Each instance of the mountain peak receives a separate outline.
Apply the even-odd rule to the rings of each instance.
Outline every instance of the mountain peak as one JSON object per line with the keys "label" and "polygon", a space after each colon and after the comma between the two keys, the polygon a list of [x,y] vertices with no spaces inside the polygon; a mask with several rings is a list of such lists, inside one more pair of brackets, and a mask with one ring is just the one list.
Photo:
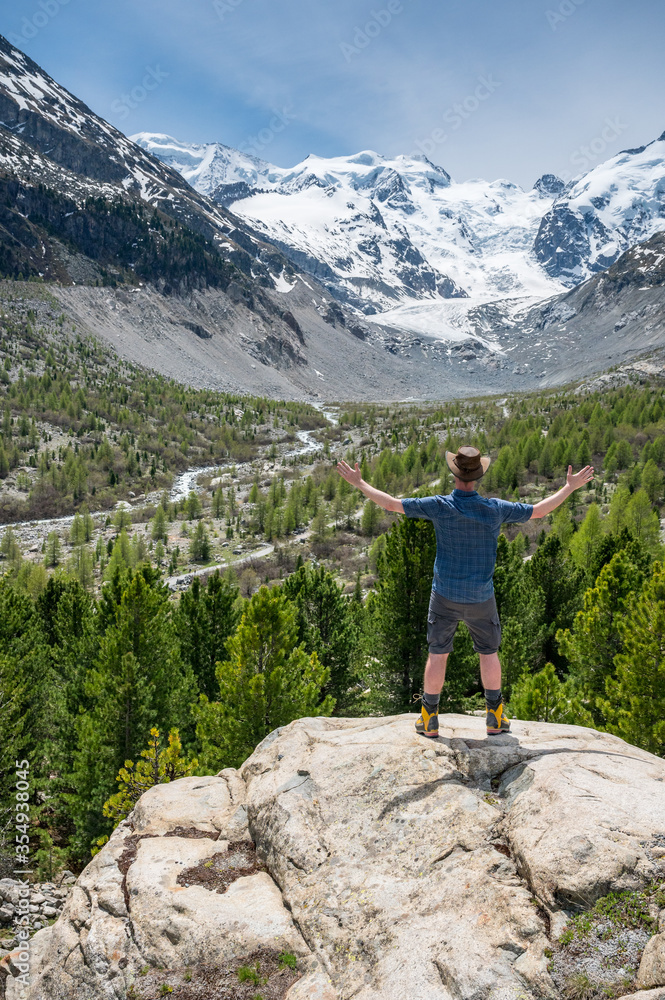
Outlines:
{"label": "mountain peak", "polygon": [[564,181],[556,175],[549,173],[545,173],[534,184],[533,189],[543,196],[552,197],[558,197],[563,191],[565,187]]}

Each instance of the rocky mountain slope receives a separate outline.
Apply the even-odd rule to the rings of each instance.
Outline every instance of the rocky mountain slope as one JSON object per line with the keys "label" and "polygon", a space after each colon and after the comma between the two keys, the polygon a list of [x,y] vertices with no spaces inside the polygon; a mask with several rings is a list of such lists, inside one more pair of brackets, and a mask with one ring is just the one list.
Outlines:
{"label": "rocky mountain slope", "polygon": [[641,147],[622,151],[569,183],[543,218],[536,239],[534,249],[537,258],[551,277],[572,285],[606,268],[635,243],[641,242],[665,228],[665,132],[657,139]]}
{"label": "rocky mountain slope", "polygon": [[[665,910],[656,902],[637,930],[598,924],[600,956],[565,947],[564,929],[575,912],[588,911],[608,891],[638,891],[662,882],[665,872],[665,762],[612,736],[578,727],[517,721],[512,734],[487,742],[481,718],[443,715],[440,739],[429,742],[414,734],[412,715],[381,719],[303,719],[269,735],[238,772],[228,768],[215,777],[187,778],[149,790],[80,877],[57,923],[35,934],[31,983],[24,1000],[120,1000],[172,994],[180,998],[264,995],[291,1000],[404,1000],[543,1000],[563,997],[582,974],[627,998],[661,1000],[665,995]],[[0,963],[6,1000],[19,1000],[16,953]],[[241,992],[242,967],[256,970],[251,992]]]}
{"label": "rocky mountain slope", "polygon": [[[0,36],[0,272],[11,277],[41,278],[63,286],[124,287],[134,291],[147,286],[167,296],[185,296],[212,289],[223,295],[237,326],[253,331],[260,341],[269,339],[273,353],[293,359],[303,338],[297,320],[285,306],[278,288],[283,287],[285,269],[292,281],[296,273],[279,251],[257,238],[250,228],[190,187],[181,175],[142,150],[53,80],[40,67]],[[204,336],[196,322],[190,330],[196,336]]]}
{"label": "rocky mountain slope", "polygon": [[474,331],[467,339],[448,344],[428,335],[410,336],[397,329],[349,319],[334,300],[308,278],[298,277],[282,298],[301,327],[302,343],[294,338],[293,349],[261,332],[258,322],[246,331],[225,294],[213,289],[194,292],[185,299],[167,299],[147,287],[128,292],[121,289],[52,287],[66,314],[80,327],[105,339],[124,356],[193,385],[241,391],[249,386],[255,391],[280,397],[337,400],[365,399],[446,398],[524,390],[573,382],[665,345],[665,235],[660,234],[630,250],[603,273],[556,297],[518,311],[510,319],[491,305],[477,307],[468,314]]}

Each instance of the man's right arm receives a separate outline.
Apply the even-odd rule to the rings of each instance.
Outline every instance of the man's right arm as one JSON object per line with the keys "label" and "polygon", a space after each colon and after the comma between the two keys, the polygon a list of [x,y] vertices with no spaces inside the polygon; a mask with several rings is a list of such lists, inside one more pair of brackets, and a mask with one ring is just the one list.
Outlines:
{"label": "man's right arm", "polygon": [[353,469],[343,460],[338,463],[337,468],[340,475],[348,482],[362,491],[364,495],[381,507],[386,510],[404,514],[404,509],[401,500],[393,497],[386,493],[376,489],[362,479],[361,473],[357,461],[355,464],[355,469]]}
{"label": "man's right arm", "polygon": [[589,466],[585,467],[576,474],[572,474],[572,466],[568,466],[567,482],[558,492],[540,501],[533,506],[533,510],[531,515],[531,519],[537,519],[545,517],[563,503],[573,492],[589,482],[593,479],[593,467]]}

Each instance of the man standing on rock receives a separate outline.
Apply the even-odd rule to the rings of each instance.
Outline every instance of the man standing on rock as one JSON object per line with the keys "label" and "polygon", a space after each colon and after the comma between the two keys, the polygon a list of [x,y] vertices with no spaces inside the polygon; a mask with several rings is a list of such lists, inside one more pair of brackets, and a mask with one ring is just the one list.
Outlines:
{"label": "man standing on rock", "polygon": [[533,505],[480,496],[475,487],[489,466],[490,460],[473,447],[463,446],[456,454],[446,451],[446,461],[454,477],[455,487],[451,494],[400,500],[374,488],[363,480],[357,462],[354,470],[343,460],[336,467],[343,478],[384,509],[433,522],[437,545],[432,592],[429,607],[427,632],[429,655],[425,669],[421,713],[416,723],[416,732],[431,738],[438,737],[438,706],[445,677],[446,665],[458,623],[463,620],[471,633],[474,649],[480,655],[480,670],[487,708],[486,725],[488,736],[509,732],[510,722],[503,710],[500,661],[498,655],[501,633],[493,586],[498,536],[503,523],[518,523],[545,517],[565,501],[570,494],[593,479],[593,467],[587,466],[575,475],[569,465],[566,484],[557,492]]}

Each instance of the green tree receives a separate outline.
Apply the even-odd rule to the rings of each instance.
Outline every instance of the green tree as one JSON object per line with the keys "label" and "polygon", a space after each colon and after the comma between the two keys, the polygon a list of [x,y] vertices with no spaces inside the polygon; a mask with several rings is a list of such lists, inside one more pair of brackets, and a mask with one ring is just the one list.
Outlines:
{"label": "green tree", "polygon": [[313,541],[320,543],[324,541],[328,533],[327,515],[325,507],[321,506],[314,517],[311,526]]}
{"label": "green tree", "polygon": [[534,583],[529,570],[529,564],[523,560],[524,536],[520,534],[510,543],[502,533],[498,538],[494,583],[495,596],[502,626],[500,656],[502,667],[502,687],[505,697],[509,699],[512,686],[524,672],[532,672],[542,666],[544,661],[544,646],[549,634],[545,616],[545,596],[541,587]]}
{"label": "green tree", "polygon": [[92,540],[92,536],[94,532],[94,521],[89,511],[85,505],[81,509],[81,515],[83,523],[84,542],[88,543]]}
{"label": "green tree", "polygon": [[116,779],[120,787],[103,805],[103,816],[113,820],[115,826],[127,817],[142,794],[150,788],[162,783],[167,783],[193,774],[198,766],[198,760],[185,755],[177,728],[170,730],[166,747],[161,746],[159,729],[153,727],[150,731],[150,737],[147,748],[142,751],[136,764],[130,760],[126,760],[124,766],[120,769]]}
{"label": "green tree", "polygon": [[77,546],[84,544],[86,535],[84,522],[83,519],[78,512],[74,517],[70,531],[70,541],[72,545]]}
{"label": "green tree", "polygon": [[91,590],[94,583],[94,574],[92,557],[86,546],[81,543],[74,551],[69,561],[69,571],[78,581],[85,590]]}
{"label": "green tree", "polygon": [[56,531],[51,531],[48,535],[46,541],[44,562],[47,567],[56,567],[60,562],[62,553],[60,539]]}
{"label": "green tree", "polygon": [[412,707],[413,696],[420,693],[424,667],[427,657],[427,620],[431,586],[431,577],[437,543],[430,521],[401,517],[392,527],[386,538],[386,546],[378,561],[378,579],[376,591],[368,597],[368,609],[373,625],[379,673],[373,680],[374,694],[377,709],[385,711],[407,711]]}
{"label": "green tree", "polygon": [[639,489],[631,497],[626,507],[625,514],[625,521],[627,526],[637,538],[642,540],[649,551],[656,555],[660,550],[660,524],[658,515],[653,509],[645,489]]}
{"label": "green tree", "polygon": [[658,467],[655,461],[651,458],[646,463],[641,475],[641,486],[645,491],[651,503],[657,503],[663,498],[663,473]]}
{"label": "green tree", "polygon": [[132,558],[131,543],[124,527],[120,532],[115,541],[112,548],[109,561],[104,574],[105,580],[110,580],[115,576],[116,572],[126,570],[132,568]]}
{"label": "green tree", "polygon": [[0,551],[13,569],[18,569],[22,559],[22,555],[21,548],[15,533],[11,526],[6,526],[0,542]]}
{"label": "green tree", "polygon": [[644,575],[630,560],[625,551],[618,551],[602,569],[594,586],[584,594],[584,607],[576,615],[571,629],[559,630],[556,636],[561,654],[567,659],[570,673],[580,692],[580,696],[597,726],[604,727],[606,722],[602,707],[606,691],[606,681],[614,672],[615,658],[622,648],[621,627],[631,595],[641,587]]}
{"label": "green tree", "polygon": [[359,638],[351,604],[332,574],[323,567],[302,566],[287,578],[283,585],[284,594],[297,606],[298,641],[303,643],[308,653],[316,653],[319,660],[329,672],[329,679],[322,693],[335,699],[335,711],[337,715],[344,714],[354,699],[355,667],[358,657],[358,646]]}
{"label": "green tree", "polygon": [[363,535],[372,537],[380,532],[380,526],[382,518],[379,507],[373,501],[368,500],[364,505],[361,517],[361,530]]}
{"label": "green tree", "polygon": [[185,508],[187,520],[193,520],[201,518],[202,514],[202,507],[200,499],[198,495],[195,491],[191,491],[186,501]]}
{"label": "green tree", "polygon": [[608,563],[616,552],[624,551],[629,560],[645,575],[650,569],[652,560],[650,554],[642,541],[635,538],[628,528],[623,528],[619,533],[606,533],[595,551],[589,570],[589,577],[595,581],[599,575],[602,567]]}
{"label": "green tree", "polygon": [[192,561],[205,563],[209,561],[211,553],[211,547],[210,540],[203,521],[199,521],[196,526],[190,545],[190,557]]}
{"label": "green tree", "polygon": [[[39,799],[45,791],[50,766],[52,742],[57,733],[56,683],[51,661],[33,601],[26,595],[18,592],[8,579],[0,580],[0,722],[0,729],[7,742],[0,751],[0,791],[5,790],[12,781],[16,757],[12,760],[8,755],[20,739],[17,757],[30,761],[30,793],[31,813],[39,804]],[[0,802],[0,810],[8,808],[9,799],[4,796]]]}
{"label": "green tree", "polygon": [[597,503],[591,503],[588,508],[584,519],[578,531],[571,537],[569,547],[571,556],[576,566],[585,571],[591,563],[595,551],[603,535],[603,526],[599,507]]}
{"label": "green tree", "polygon": [[546,630],[543,648],[543,656],[560,668],[564,667],[555,639],[557,629],[571,627],[573,616],[580,607],[584,575],[568,558],[560,539],[551,532],[536,551],[525,567],[525,578],[527,582],[538,587],[542,592],[544,603],[542,612]]}
{"label": "green tree", "polygon": [[626,525],[626,508],[631,496],[629,489],[621,481],[617,486],[612,495],[610,503],[610,509],[606,521],[606,526],[609,533],[617,535]]}
{"label": "green tree", "polygon": [[24,758],[23,714],[22,709],[26,701],[25,680],[20,677],[18,666],[13,658],[6,656],[3,651],[0,655],[0,860],[4,860],[3,856],[12,856],[15,845],[7,840],[7,834],[13,838],[14,834],[11,808],[12,794],[15,790],[16,776],[16,761]]}
{"label": "green tree", "polygon": [[130,510],[123,506],[118,509],[114,515],[113,522],[114,527],[119,536],[124,531],[131,526],[132,522],[131,510]]}
{"label": "green tree", "polygon": [[620,470],[627,469],[633,462],[633,452],[629,442],[625,439],[621,439],[616,444],[616,450],[615,455],[616,467]]}
{"label": "green tree", "polygon": [[213,516],[218,519],[223,517],[225,512],[225,503],[222,489],[220,486],[213,494],[212,504]]}
{"label": "green tree", "polygon": [[176,727],[192,736],[191,705],[196,693],[194,677],[182,662],[171,614],[168,589],[158,582],[156,571],[144,566],[140,571],[129,573],[118,570],[102,591],[97,621],[101,631],[98,656],[85,678],[84,691],[89,708],[76,718],[78,744],[73,763],[72,785],[76,790],[71,806],[76,831],[75,844],[83,856],[97,837],[110,831],[103,815],[103,804],[113,791],[114,779],[126,759],[135,759],[140,752],[145,733],[153,723],[166,730]]}
{"label": "green tree", "polygon": [[571,515],[569,504],[563,504],[552,513],[552,527],[553,533],[557,535],[564,547],[567,547],[575,531],[576,526]]}
{"label": "green tree", "polygon": [[228,640],[228,659],[216,668],[221,699],[212,703],[202,694],[197,712],[197,733],[202,745],[202,762],[205,767],[216,769],[225,766],[239,766],[269,732],[300,717],[309,715],[330,716],[335,702],[330,696],[321,699],[321,691],[330,676],[314,653],[308,654],[302,645],[297,645],[296,609],[279,588],[262,587],[247,603],[236,633]]}
{"label": "green tree", "polygon": [[189,590],[183,592],[174,615],[174,621],[183,659],[191,668],[201,692],[212,702],[219,696],[216,674],[216,663],[225,660],[227,653],[227,641],[236,629],[240,616],[238,588],[217,571],[208,577],[207,584],[203,585],[199,578],[195,577]]}
{"label": "green tree", "polygon": [[665,755],[665,570],[660,563],[654,563],[652,577],[646,580],[640,592],[634,595],[629,603],[627,614],[619,626],[622,650],[615,658],[616,676],[607,678],[606,697],[602,707],[608,721],[607,726],[609,730],[634,745],[660,756]]}
{"label": "green tree", "polygon": [[168,542],[167,520],[166,513],[161,503],[157,507],[153,520],[151,534],[153,541]]}
{"label": "green tree", "polygon": [[547,662],[541,671],[525,675],[516,683],[510,702],[509,709],[517,719],[593,726],[593,720],[580,701],[575,687],[570,680],[562,681],[558,678],[554,665]]}

